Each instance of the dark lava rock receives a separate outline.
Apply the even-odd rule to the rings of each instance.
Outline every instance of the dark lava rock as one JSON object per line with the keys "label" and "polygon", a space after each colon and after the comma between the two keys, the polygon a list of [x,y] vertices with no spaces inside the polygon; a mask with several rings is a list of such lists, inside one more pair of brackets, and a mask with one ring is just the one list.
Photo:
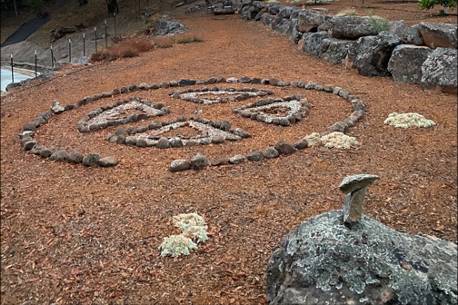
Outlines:
{"label": "dark lava rock", "polygon": [[318,216],[303,223],[284,238],[280,247],[274,251],[268,264],[267,275],[268,300],[270,305],[310,305],[314,304],[345,305],[351,304],[420,305],[434,304],[449,305],[457,305],[457,244],[435,238],[408,234],[396,231],[371,218],[365,216],[350,228],[342,224],[342,212],[333,211]]}
{"label": "dark lava rock", "polygon": [[89,154],[85,156],[84,156],[82,161],[83,165],[88,166],[97,166],[100,159],[101,158],[100,155],[96,154]]}
{"label": "dark lava rock", "polygon": [[420,83],[422,76],[422,66],[425,61],[433,50],[427,47],[411,45],[404,45],[404,44],[396,47],[393,52],[388,64],[388,70],[391,74],[394,80],[399,82],[416,83]]}

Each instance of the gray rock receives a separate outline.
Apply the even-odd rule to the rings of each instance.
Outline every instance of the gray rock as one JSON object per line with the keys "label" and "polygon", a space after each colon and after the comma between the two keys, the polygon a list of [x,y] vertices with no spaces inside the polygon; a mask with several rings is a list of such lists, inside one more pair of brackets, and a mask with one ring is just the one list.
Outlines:
{"label": "gray rock", "polygon": [[200,170],[208,166],[209,164],[207,157],[202,154],[198,153],[198,154],[191,158],[191,168],[195,170]]}
{"label": "gray rock", "polygon": [[274,251],[268,264],[267,275],[267,298],[270,305],[303,305],[322,304],[337,305],[360,304],[394,304],[398,305],[429,304],[457,305],[457,249],[456,244],[435,238],[406,234],[394,230],[369,217],[365,217],[350,229],[342,223],[342,212],[333,211],[315,217],[304,222],[284,238],[280,247]]}
{"label": "gray rock", "polygon": [[329,29],[332,37],[342,39],[357,39],[364,36],[376,35],[380,32],[373,26],[373,22],[369,17],[349,16],[333,16],[329,21],[330,27]]}
{"label": "gray rock", "polygon": [[289,155],[294,153],[295,151],[296,153],[296,148],[292,145],[282,141],[279,141],[274,147],[278,152],[279,154],[284,155]]}
{"label": "gray rock", "polygon": [[262,151],[262,154],[265,158],[270,159],[275,158],[279,156],[279,152],[273,147],[269,147]]}
{"label": "gray rock", "polygon": [[304,33],[307,32],[315,32],[319,29],[317,28],[326,21],[330,19],[330,17],[311,10],[306,10],[299,13],[298,16],[297,30]]}
{"label": "gray rock", "polygon": [[421,67],[422,73],[422,83],[429,86],[439,86],[447,88],[457,88],[457,50],[448,48],[438,48],[433,51],[425,61]]}
{"label": "gray rock", "polygon": [[49,158],[52,154],[53,152],[54,151],[46,147],[42,146],[41,146],[39,151],[38,153],[41,157],[45,158]]}
{"label": "gray rock", "polygon": [[425,45],[426,45],[432,48],[457,48],[457,24],[438,24],[420,23],[417,28],[421,35]]}
{"label": "gray rock", "polygon": [[185,26],[181,23],[175,20],[170,19],[168,16],[161,16],[161,17],[154,25],[154,34],[160,36],[171,35],[185,32],[186,30]]}
{"label": "gray rock", "polygon": [[273,30],[282,34],[287,34],[288,32],[288,28],[289,30],[292,25],[291,26],[291,22],[289,19],[285,19],[280,17],[276,17],[278,18],[278,21],[272,23],[271,26]]}
{"label": "gray rock", "polygon": [[231,131],[231,132],[238,136],[242,138],[248,138],[252,136],[247,132],[244,130],[240,128],[236,128],[232,130]]}
{"label": "gray rock", "polygon": [[211,162],[211,166],[220,166],[229,164],[229,159],[227,158],[218,158],[220,159],[216,159],[212,161]]}
{"label": "gray rock", "polygon": [[88,166],[97,166],[100,159],[101,158],[100,155],[96,154],[89,154],[85,156],[84,156],[82,161],[83,165]]}
{"label": "gray rock", "polygon": [[366,187],[373,183],[376,180],[380,178],[376,175],[368,174],[357,174],[359,175],[355,175],[347,176],[344,178],[339,186],[339,188],[342,192],[346,194]]}
{"label": "gray rock", "polygon": [[170,147],[170,143],[168,139],[169,138],[163,137],[161,137],[158,141],[156,145],[158,148],[165,149]]}
{"label": "gray rock", "polygon": [[256,161],[254,162],[261,161],[265,158],[264,157],[262,153],[263,152],[257,151],[253,151],[246,155],[247,160],[252,161]]}
{"label": "gray rock", "polygon": [[173,160],[170,165],[169,170],[172,172],[184,171],[190,169],[191,167],[191,162],[187,160],[183,159],[176,159],[178,160]]}
{"label": "gray rock", "polygon": [[300,43],[299,43],[302,48],[302,52],[303,51],[309,54],[319,57],[326,49],[327,45],[323,45],[323,40],[324,40],[330,37],[328,33],[326,32],[319,32],[315,33],[305,33],[302,38]]}
{"label": "gray rock", "polygon": [[405,44],[411,44],[420,46],[423,45],[423,40],[417,27],[411,27],[407,25],[402,20],[400,21],[395,21],[390,23],[390,25],[389,32],[390,32],[396,35],[400,38],[401,42]]}
{"label": "gray rock", "polygon": [[211,143],[216,144],[220,144],[224,143],[225,139],[224,136],[220,135],[216,135],[212,137],[211,138]]}
{"label": "gray rock", "polygon": [[425,61],[428,57],[432,50],[427,47],[411,45],[403,45],[405,44],[397,46],[394,50],[388,64],[388,70],[391,74],[394,80],[399,82],[416,83],[420,83],[422,76],[422,66]]}
{"label": "gray rock", "polygon": [[50,160],[55,161],[64,161],[68,160],[68,155],[67,151],[63,150],[55,150],[57,151],[53,152],[49,158]]}
{"label": "gray rock", "polygon": [[71,163],[76,163],[74,164],[81,163],[82,163],[83,159],[83,155],[81,153],[74,151],[69,151],[67,154],[67,161],[69,161]]}
{"label": "gray rock", "polygon": [[113,157],[110,156],[101,158],[97,161],[97,165],[101,167],[112,167],[117,165],[118,164],[118,160]]}
{"label": "gray rock", "polygon": [[297,142],[293,145],[295,149],[300,150],[304,149],[308,147],[308,141],[305,139],[303,139]]}
{"label": "gray rock", "polygon": [[183,142],[181,138],[177,137],[174,137],[169,140],[169,142],[170,146],[175,148],[177,147],[181,147],[183,146]]}
{"label": "gray rock", "polygon": [[246,161],[246,160],[245,156],[241,155],[236,155],[230,158],[229,159],[229,163],[232,164],[239,164],[245,161]]}
{"label": "gray rock", "polygon": [[343,62],[353,51],[353,49],[356,43],[355,41],[347,40],[343,40],[332,38],[322,40],[322,51],[320,57],[331,63],[335,64],[339,64]]}
{"label": "gray rock", "polygon": [[57,114],[61,113],[65,111],[65,108],[64,107],[60,105],[59,101],[55,100],[57,101],[54,101],[51,107],[51,111],[56,114]]}
{"label": "gray rock", "polygon": [[38,143],[35,140],[31,139],[29,140],[23,140],[23,148],[25,151],[29,151],[34,148],[34,146]]}
{"label": "gray rock", "polygon": [[376,36],[371,36],[361,37],[357,42],[353,51],[350,55],[353,63],[353,67],[357,68],[360,74],[367,76],[385,76],[389,75],[388,68],[387,70],[389,60],[393,50],[400,42],[399,38],[395,35],[387,32],[383,32]]}

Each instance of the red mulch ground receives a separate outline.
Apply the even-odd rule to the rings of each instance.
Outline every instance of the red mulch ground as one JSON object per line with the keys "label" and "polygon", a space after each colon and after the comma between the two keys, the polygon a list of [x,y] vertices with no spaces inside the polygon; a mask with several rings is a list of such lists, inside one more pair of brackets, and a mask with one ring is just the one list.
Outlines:
{"label": "red mulch ground", "polygon": [[[265,304],[265,270],[270,255],[284,235],[305,219],[323,212],[340,208],[343,196],[336,187],[345,175],[366,172],[380,175],[381,179],[371,188],[367,198],[367,214],[394,228],[407,232],[430,234],[456,242],[457,208],[457,104],[455,95],[394,82],[388,78],[368,78],[308,56],[296,50],[293,44],[259,24],[243,22],[235,16],[220,18],[184,18],[185,23],[205,42],[180,45],[144,53],[139,57],[99,65],[59,77],[44,84],[15,91],[2,99],[1,120],[1,220],[1,304]],[[108,169],[91,168],[43,160],[22,151],[16,135],[22,126],[40,112],[47,110],[55,98],[67,105],[85,96],[129,84],[187,78],[204,79],[214,75],[229,76],[246,76],[310,81],[341,86],[360,96],[368,105],[368,115],[350,131],[362,144],[357,150],[341,151],[315,148],[270,161],[207,169],[200,172],[170,173],[167,168],[171,160],[201,152],[209,155],[242,153],[280,139],[294,140],[312,131],[319,131],[330,123],[349,114],[351,108],[340,100],[322,93],[304,92],[313,107],[307,119],[293,127],[281,128],[241,118],[231,112],[231,104],[203,107],[203,116],[211,119],[224,118],[252,133],[254,138],[223,145],[166,150],[134,148],[107,142],[104,138],[114,129],[82,135],[77,132],[75,124],[82,115],[99,105],[112,103],[109,99],[63,114],[40,129],[37,139],[43,143],[77,148],[84,152],[94,151],[115,156],[122,161],[117,167]],[[161,258],[157,249],[163,237],[176,232],[171,223],[173,214],[195,211],[204,216],[211,232],[211,239],[193,255],[177,259]],[[436,128],[400,130],[382,124],[388,114],[395,111],[421,113],[439,123]],[[167,98],[168,89],[137,94],[163,102],[172,109],[169,119],[195,110],[195,104]],[[236,104],[241,105],[252,102],[248,100]]]}

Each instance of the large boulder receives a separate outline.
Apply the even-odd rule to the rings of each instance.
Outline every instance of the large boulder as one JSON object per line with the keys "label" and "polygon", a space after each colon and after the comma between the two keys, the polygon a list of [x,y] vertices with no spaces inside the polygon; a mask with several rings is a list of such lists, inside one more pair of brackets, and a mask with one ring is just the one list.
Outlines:
{"label": "large boulder", "polygon": [[316,32],[319,26],[323,24],[323,23],[331,18],[330,16],[323,15],[318,12],[310,10],[306,10],[301,12],[298,14],[298,19],[297,30],[304,33],[307,32]]}
{"label": "large boulder", "polygon": [[416,83],[421,83],[422,75],[422,66],[425,61],[433,50],[429,48],[422,46],[410,45],[404,44],[398,46],[394,49],[391,57],[388,64],[388,70],[391,74],[394,80],[399,82]]}
{"label": "large boulder", "polygon": [[251,3],[248,3],[242,2],[242,6],[239,13],[241,17],[247,20],[251,20],[254,19],[261,9],[257,6]]}
{"label": "large boulder", "polygon": [[290,24],[286,34],[290,40],[296,43],[301,39],[302,35],[302,33],[297,30],[297,26],[298,20],[297,18],[293,18],[291,19],[290,20]]}
{"label": "large boulder", "polygon": [[405,44],[411,44],[420,46],[424,44],[423,40],[420,33],[418,29],[418,27],[413,27],[406,25],[404,21],[400,20],[401,21],[395,21],[390,23],[390,25],[389,32],[390,32],[396,35],[400,38],[401,42]]}
{"label": "large boulder", "polygon": [[163,15],[155,22],[154,27],[154,35],[161,36],[172,35],[182,33],[186,31],[186,29],[184,25],[178,21],[172,19],[166,15]]}
{"label": "large boulder", "polygon": [[300,42],[299,43],[299,48],[306,53],[319,57],[323,52],[323,48],[327,47],[327,45],[323,45],[323,41],[326,39],[330,38],[328,33],[326,32],[318,32],[316,33],[304,33]]}
{"label": "large boulder", "polygon": [[332,38],[328,38],[323,40],[322,45],[323,50],[320,57],[331,63],[335,64],[339,64],[343,62],[352,51],[356,43],[355,41],[349,40],[343,40]]}
{"label": "large boulder", "polygon": [[333,16],[329,21],[329,29],[332,37],[336,38],[345,39],[357,39],[361,37],[366,36],[376,35],[380,32],[374,25],[374,21],[371,21],[375,18],[366,17],[352,16]]}
{"label": "large boulder", "polygon": [[376,36],[368,36],[359,38],[350,56],[353,63],[353,67],[357,68],[360,74],[367,76],[385,76],[390,75],[387,68],[393,49],[400,44],[400,40],[398,36],[388,32],[382,32]]}
{"label": "large boulder", "polygon": [[426,85],[431,86],[438,86],[446,88],[457,89],[457,50],[449,48],[438,48],[433,50],[427,59],[426,59],[421,68],[422,72],[422,77],[421,81]]}
{"label": "large boulder", "polygon": [[438,24],[420,23],[416,27],[420,33],[424,42],[424,44],[432,48],[436,48],[440,47],[445,48],[457,48],[457,24]]}
{"label": "large boulder", "polygon": [[267,277],[268,300],[270,305],[310,305],[315,304],[342,305],[354,304],[393,305],[417,305],[424,304],[457,305],[457,248],[456,244],[435,238],[402,233],[392,229],[373,219],[364,216],[361,220],[350,227],[343,224],[341,211],[334,211],[320,215],[305,222],[284,238],[280,247],[275,250],[268,264]]}
{"label": "large boulder", "polygon": [[271,26],[273,30],[282,34],[287,34],[288,30],[291,26],[291,21],[290,19],[282,18],[278,16],[276,16],[276,20],[273,21],[275,22],[272,22]]}

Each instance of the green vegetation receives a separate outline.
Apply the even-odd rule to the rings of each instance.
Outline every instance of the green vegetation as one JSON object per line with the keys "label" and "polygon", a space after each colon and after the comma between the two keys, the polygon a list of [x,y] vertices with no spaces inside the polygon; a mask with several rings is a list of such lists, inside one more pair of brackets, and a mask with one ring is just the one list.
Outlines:
{"label": "green vegetation", "polygon": [[381,17],[377,16],[370,16],[369,18],[369,22],[374,30],[380,33],[381,32],[390,30],[389,29],[389,21]]}
{"label": "green vegetation", "polygon": [[443,15],[447,15],[448,13],[448,8],[453,8],[457,6],[457,0],[419,0],[419,4],[421,9],[428,10],[433,8],[434,6],[439,5],[445,8],[441,11]]}

